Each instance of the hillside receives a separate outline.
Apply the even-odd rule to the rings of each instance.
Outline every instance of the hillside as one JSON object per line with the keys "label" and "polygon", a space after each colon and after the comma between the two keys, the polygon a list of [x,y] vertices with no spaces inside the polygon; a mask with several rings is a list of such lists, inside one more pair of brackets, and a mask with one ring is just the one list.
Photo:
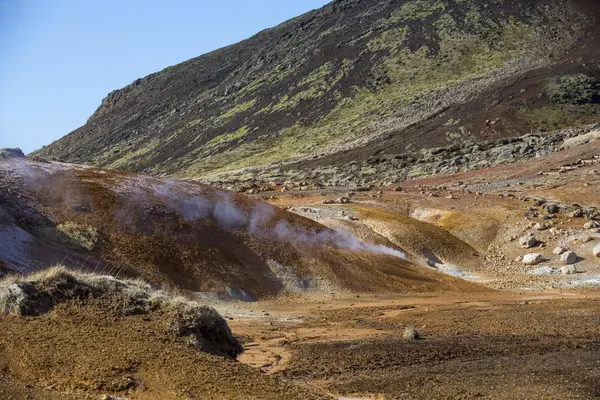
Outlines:
{"label": "hillside", "polygon": [[264,31],[244,41],[160,71],[109,94],[84,126],[33,154],[40,156],[113,169],[137,171],[155,175],[195,177],[211,181],[233,176],[242,179],[263,175],[266,169],[287,164],[286,170],[309,171],[316,166],[342,165],[376,156],[397,155],[425,148],[470,143],[522,135],[533,130],[550,131],[598,122],[600,111],[599,31],[597,22],[600,4],[590,0],[529,0],[525,1],[441,0],[336,0],[328,5]]}
{"label": "hillside", "polygon": [[[445,290],[483,290],[477,285],[450,277],[419,264],[419,253],[407,248],[409,256],[404,255],[401,242],[394,244],[382,238],[362,240],[350,233],[329,229],[319,223],[241,194],[237,195],[192,182],[159,179],[131,173],[121,173],[62,163],[41,163],[15,158],[0,161],[0,273],[19,272],[27,274],[59,264],[72,269],[133,278],[142,278],[148,282],[185,291],[201,292],[214,298],[252,301],[287,294],[325,295],[338,292],[415,292]],[[468,264],[476,259],[477,253],[473,248],[438,228],[431,227],[428,234],[438,242],[430,249],[448,262]]]}

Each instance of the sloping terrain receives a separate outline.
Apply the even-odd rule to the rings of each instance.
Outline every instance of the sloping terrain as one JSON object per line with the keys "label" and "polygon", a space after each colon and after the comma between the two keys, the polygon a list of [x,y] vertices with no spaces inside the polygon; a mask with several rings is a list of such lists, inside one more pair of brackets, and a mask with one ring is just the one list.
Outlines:
{"label": "sloping terrain", "polygon": [[329,229],[318,223],[257,200],[186,181],[163,180],[130,173],[119,173],[67,164],[34,162],[19,158],[0,161],[0,257],[4,269],[27,273],[56,264],[64,264],[70,268],[107,273],[127,277],[140,277],[149,282],[223,297],[248,300],[276,296],[282,293],[329,293],[339,291],[392,291],[482,290],[475,285],[447,276],[408,261],[398,244],[361,241],[351,234]]}
{"label": "sloping terrain", "polygon": [[325,396],[273,377],[266,377],[255,370],[234,360],[242,349],[223,319],[214,309],[156,290],[141,282],[121,281],[112,277],[69,272],[65,268],[48,270],[26,277],[10,277],[0,282],[0,314],[0,394],[3,399],[16,398],[96,399],[101,398],[153,399],[212,398],[245,399],[254,397],[259,392],[262,399],[280,399],[284,392],[288,398],[307,399],[321,399]]}
{"label": "sloping terrain", "polygon": [[288,168],[310,171],[315,165],[336,165],[365,160],[374,155],[403,154],[424,148],[521,135],[532,130],[546,131],[597,122],[600,108],[598,27],[599,3],[591,0],[508,0],[500,1],[466,0],[338,0],[248,39],[150,75],[108,95],[84,126],[35,153],[39,156],[121,170],[142,171],[156,175],[185,176],[214,180],[237,171],[238,179],[259,176],[272,165],[296,163]]}
{"label": "sloping terrain", "polygon": [[[595,140],[598,130],[586,134],[553,142],[554,151],[545,153],[545,157],[524,157],[516,162],[499,164],[493,167],[412,179],[387,187],[374,188],[367,191],[350,191],[346,188],[328,188],[317,190],[290,190],[283,193],[257,191],[254,196],[267,199],[277,205],[331,227],[341,226],[363,237],[398,245],[415,261],[463,277],[473,276],[493,288],[565,289],[598,287],[600,283],[600,154],[600,140]],[[524,256],[538,254],[538,259],[530,264],[524,262]]]}

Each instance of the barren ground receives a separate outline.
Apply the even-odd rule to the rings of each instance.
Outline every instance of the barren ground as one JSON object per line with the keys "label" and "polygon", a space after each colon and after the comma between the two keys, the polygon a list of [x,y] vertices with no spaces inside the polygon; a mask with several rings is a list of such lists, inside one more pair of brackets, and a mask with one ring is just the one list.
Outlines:
{"label": "barren ground", "polygon": [[[591,251],[600,241],[600,232],[583,226],[594,219],[600,200],[599,164],[600,142],[593,142],[540,159],[490,169],[400,183],[402,192],[392,187],[351,194],[346,189],[258,194],[274,204],[328,227],[350,231],[362,240],[402,250],[420,272],[405,278],[395,292],[373,290],[375,286],[349,282],[347,287],[363,287],[361,291],[343,290],[324,293],[284,294],[252,303],[209,300],[221,313],[247,349],[236,361],[201,353],[165,333],[161,315],[121,317],[110,312],[112,305],[68,303],[43,316],[32,318],[2,317],[0,333],[0,398],[64,399],[97,398],[104,393],[131,399],[228,398],[266,398],[457,399],[591,399],[600,397],[600,261]],[[572,275],[559,272],[566,264],[552,251],[559,245],[577,253]],[[472,281],[460,284],[428,279],[436,270]],[[516,258],[533,252],[542,254],[542,263],[526,266]],[[534,234],[538,242],[527,250],[519,244],[520,236]],[[419,330],[422,340],[407,340],[402,335],[408,326]],[[559,211],[549,214],[542,202],[559,205]],[[392,277],[395,270],[382,264],[375,267]],[[577,207],[585,211],[585,216],[572,216]],[[349,194],[349,203],[335,200]],[[547,224],[544,230],[535,229],[535,224]]]}

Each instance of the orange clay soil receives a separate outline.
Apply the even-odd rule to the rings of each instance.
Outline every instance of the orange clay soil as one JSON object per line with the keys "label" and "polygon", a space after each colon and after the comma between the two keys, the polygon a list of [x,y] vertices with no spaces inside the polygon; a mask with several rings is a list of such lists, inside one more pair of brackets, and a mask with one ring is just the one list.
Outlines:
{"label": "orange clay soil", "polygon": [[250,398],[273,399],[312,399],[325,398],[309,387],[303,388],[286,380],[262,374],[256,369],[234,360],[208,354],[195,349],[183,339],[171,333],[168,320],[160,312],[143,315],[123,317],[118,304],[102,299],[85,303],[66,303],[59,305],[51,312],[39,317],[2,317],[0,333],[0,398],[7,399],[11,394],[15,399],[30,398],[68,399],[73,398],[98,398],[102,395],[118,395],[133,399],[246,399]]}
{"label": "orange clay soil", "polygon": [[[600,313],[600,299],[596,296],[505,293],[458,295],[438,293],[434,296],[423,295],[386,298],[378,296],[301,303],[295,300],[260,305],[269,315],[257,320],[237,319],[230,321],[233,332],[246,338],[246,351],[239,359],[271,375],[284,377],[308,384],[338,396],[372,399],[589,399],[600,397],[600,372],[597,367],[600,360],[600,329],[596,321]],[[402,338],[405,327],[416,327],[423,339],[414,341]]]}
{"label": "orange clay soil", "polygon": [[[147,281],[185,290],[223,294],[230,288],[236,288],[258,298],[270,298],[290,289],[288,281],[303,281],[307,292],[326,293],[346,290],[357,292],[395,292],[451,290],[485,290],[483,288],[408,262],[400,258],[362,250],[353,251],[321,242],[305,244],[293,233],[288,237],[276,237],[269,233],[277,223],[286,223],[309,234],[327,229],[321,224],[275,207],[265,224],[264,232],[251,233],[247,224],[234,228],[223,227],[212,217],[185,219],[184,212],[196,212],[202,205],[189,206],[184,202],[196,199],[216,203],[225,201],[222,196],[230,196],[230,200],[247,220],[255,208],[269,206],[242,195],[232,195],[204,185],[189,182],[164,180],[134,174],[118,173],[70,165],[27,162],[27,166],[36,177],[35,185],[20,189],[49,223],[44,230],[18,222],[22,228],[46,243],[56,243],[57,248],[69,248],[62,263],[70,267],[114,273],[128,277],[140,277]],[[62,223],[73,223],[98,230],[98,239],[92,250],[86,250],[57,230],[56,226]],[[29,251],[33,262],[43,259],[40,248],[31,245]],[[10,163],[0,163],[1,168],[10,169]],[[461,254],[470,250],[463,244]],[[51,266],[42,262],[38,267]]]}

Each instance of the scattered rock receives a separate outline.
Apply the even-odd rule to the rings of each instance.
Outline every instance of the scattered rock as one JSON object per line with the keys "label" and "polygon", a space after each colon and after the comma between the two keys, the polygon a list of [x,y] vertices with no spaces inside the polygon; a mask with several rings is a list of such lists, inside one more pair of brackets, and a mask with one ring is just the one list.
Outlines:
{"label": "scattered rock", "polygon": [[350,203],[350,199],[347,197],[341,197],[336,200],[337,203],[341,204],[345,204]]}
{"label": "scattered rock", "polygon": [[598,244],[593,248],[592,252],[594,256],[599,257],[600,257],[600,244]]}
{"label": "scattered rock", "polygon": [[572,275],[577,273],[577,269],[576,267],[572,265],[567,265],[569,266],[564,266],[560,268],[560,270],[561,274],[566,275]]}
{"label": "scattered rock", "polygon": [[537,253],[530,253],[532,254],[528,254],[524,255],[522,261],[524,265],[536,265],[543,261],[543,257],[541,254]]}
{"label": "scattered rock", "polygon": [[570,214],[572,218],[579,218],[583,217],[583,211],[579,208],[575,210]]}
{"label": "scattered rock", "polygon": [[563,263],[570,264],[574,264],[577,260],[577,254],[572,251],[567,251],[561,254],[561,260]]}
{"label": "scattered rock", "polygon": [[533,247],[537,243],[537,239],[535,236],[531,235],[525,235],[527,236],[522,236],[519,240],[520,245],[525,248],[529,248]]}
{"label": "scattered rock", "polygon": [[600,228],[600,223],[599,223],[595,221],[589,221],[584,224],[584,229],[588,229],[589,230],[597,228]]}
{"label": "scattered rock", "polygon": [[555,204],[550,203],[546,203],[543,207],[549,215],[550,214],[555,214],[559,211],[559,207]]}
{"label": "scattered rock", "polygon": [[543,266],[530,271],[529,270],[529,274],[536,275],[548,275],[557,274],[558,272],[555,268],[548,266]]}
{"label": "scattered rock", "polygon": [[548,229],[549,228],[548,224],[540,222],[538,222],[532,227],[535,229],[539,231],[543,231]]}
{"label": "scattered rock", "polygon": [[553,254],[558,255],[560,255],[566,252],[568,250],[562,247],[557,247],[553,250]]}

